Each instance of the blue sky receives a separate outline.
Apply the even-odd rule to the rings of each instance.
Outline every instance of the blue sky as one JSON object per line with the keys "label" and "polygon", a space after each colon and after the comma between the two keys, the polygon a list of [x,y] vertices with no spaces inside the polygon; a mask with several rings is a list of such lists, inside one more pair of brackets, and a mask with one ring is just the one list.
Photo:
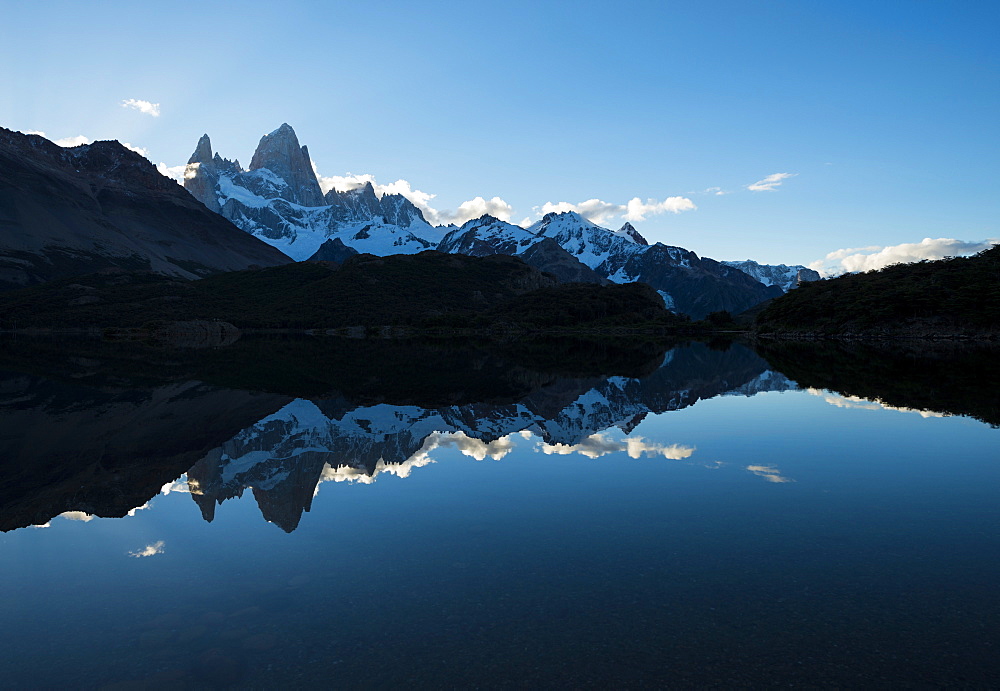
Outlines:
{"label": "blue sky", "polygon": [[[714,258],[809,264],[838,249],[894,246],[939,237],[971,242],[1000,237],[1000,3],[996,2],[592,2],[558,3],[389,2],[5,3],[0,39],[0,125],[51,137],[115,138],[146,150],[151,160],[173,166],[186,162],[202,132],[210,133],[215,150],[246,165],[260,136],[288,121],[309,149],[321,175],[370,174],[382,185],[401,180],[433,197],[424,201],[444,213],[475,197],[503,199],[514,222],[536,217],[546,203],[597,201],[622,207],[635,198],[652,207],[636,225],[650,240],[676,244]],[[656,213],[656,205],[676,196],[686,200],[697,209]],[[157,116],[121,105],[129,98],[159,104]],[[778,173],[790,174],[771,189],[752,191],[747,187]],[[618,228],[621,213],[601,220]]]}

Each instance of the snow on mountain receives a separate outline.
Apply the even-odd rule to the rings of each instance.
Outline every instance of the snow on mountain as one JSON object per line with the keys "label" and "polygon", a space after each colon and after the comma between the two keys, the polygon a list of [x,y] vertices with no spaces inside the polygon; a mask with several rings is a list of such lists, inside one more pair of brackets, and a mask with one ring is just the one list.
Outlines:
{"label": "snow on mountain", "polygon": [[752,260],[745,260],[741,261],[724,261],[723,264],[740,270],[767,286],[778,286],[785,292],[798,286],[802,281],[813,281],[821,279],[819,273],[802,265],[787,266],[783,264],[779,265],[764,265]]}
{"label": "snow on mountain", "polygon": [[[640,281],[648,283],[662,296],[668,308],[699,318],[719,309],[737,313],[778,294],[779,290],[765,285],[739,270],[707,258],[701,258],[692,251],[659,243],[651,245],[628,223],[616,232],[599,226],[575,212],[548,213],[527,229],[487,216],[469,222],[447,234],[438,247],[441,251],[480,255],[501,253],[519,255],[527,261],[546,243],[555,243],[570,256],[557,263],[552,256],[545,259],[550,264],[537,263],[538,268],[560,274],[552,268],[558,265],[563,272],[569,273],[568,259],[574,259],[602,279],[618,283]],[[585,280],[581,278],[559,277],[565,280]]]}
{"label": "snow on mountain", "polygon": [[405,478],[411,469],[431,464],[430,452],[448,445],[475,459],[500,459],[517,443],[537,436],[546,447],[575,448],[602,431],[617,427],[628,436],[648,414],[682,409],[704,399],[729,393],[748,396],[764,391],[785,391],[796,385],[768,368],[766,362],[746,348],[734,347],[725,353],[698,346],[670,351],[657,371],[641,379],[618,376],[557,380],[515,402],[427,408],[415,405],[354,405],[342,399],[326,401],[295,400],[242,431],[207,456],[187,473],[193,496],[207,520],[212,520],[216,505],[251,488],[265,518],[290,532],[309,508],[321,481],[370,482],[378,473],[389,472]]}
{"label": "snow on mountain", "polygon": [[288,124],[283,125],[260,140],[247,171],[238,163],[212,153],[210,138],[207,134],[200,139],[186,169],[184,185],[197,199],[241,228],[299,261],[310,258],[327,239],[336,238],[357,251],[381,255],[418,252],[436,247],[445,233],[427,223],[419,209],[403,196],[387,194],[379,198],[370,184],[358,189],[341,192],[334,190],[322,194],[306,146],[300,146],[294,131]]}
{"label": "snow on mountain", "polygon": [[438,247],[440,251],[465,254],[473,256],[486,256],[495,254],[521,255],[541,239],[536,233],[513,224],[498,219],[489,215],[485,215],[480,218],[468,221],[460,227],[452,230],[445,235]]}
{"label": "snow on mountain", "polygon": [[627,222],[619,229],[613,232],[617,235],[630,240],[640,245],[647,246],[649,245],[648,241],[634,228],[631,223]]}
{"label": "snow on mountain", "polygon": [[596,225],[574,211],[558,213],[549,213],[527,229],[536,235],[553,238],[565,249],[590,268],[597,270],[615,282],[627,282],[639,279],[633,276],[621,275],[611,267],[617,267],[634,254],[642,252],[643,246],[625,234],[618,234]]}
{"label": "snow on mountain", "polygon": [[322,196],[306,147],[300,146],[293,129],[285,124],[261,139],[248,170],[213,153],[208,135],[200,139],[185,173],[185,187],[211,209],[298,261],[312,258],[328,240],[337,239],[347,248],[376,255],[411,254],[430,249],[479,256],[498,254],[514,255],[565,282],[622,283],[641,281],[649,284],[662,296],[668,308],[699,319],[718,309],[738,313],[780,293],[789,282],[806,276],[804,267],[762,267],[751,262],[722,264],[685,249],[657,243],[652,245],[628,222],[615,232],[592,223],[576,212],[549,213],[527,229],[486,215],[458,227],[430,225],[416,206],[402,195],[385,194],[380,197],[370,182],[349,190],[331,189]]}

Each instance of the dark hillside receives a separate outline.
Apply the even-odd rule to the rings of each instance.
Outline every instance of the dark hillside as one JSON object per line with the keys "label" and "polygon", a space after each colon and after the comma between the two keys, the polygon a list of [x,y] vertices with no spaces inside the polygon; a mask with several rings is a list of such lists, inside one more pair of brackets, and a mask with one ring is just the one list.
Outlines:
{"label": "dark hillside", "polygon": [[292,261],[281,252],[246,233],[208,209],[175,182],[161,175],[149,161],[116,141],[102,141],[65,149],[43,138],[0,128],[0,291],[112,268],[134,271],[146,270],[188,279],[255,266],[275,266]]}
{"label": "dark hillside", "polygon": [[[428,251],[418,254],[383,257],[356,255],[340,265],[324,262],[305,262],[270,268],[225,273],[196,281],[184,281],[149,273],[105,272],[0,294],[0,324],[4,327],[74,328],[139,327],[156,321],[221,320],[243,328],[331,328],[349,326],[488,326],[495,322],[543,325],[577,325],[599,321],[616,324],[672,319],[657,295],[647,287],[558,284],[554,278],[511,256],[472,257]],[[537,290],[548,291],[531,300],[527,297]]]}
{"label": "dark hillside", "polygon": [[799,288],[773,300],[756,318],[755,329],[763,333],[803,332],[822,334],[899,335],[923,336],[1000,334],[1000,245],[975,256],[896,265],[865,273],[850,274],[827,280],[801,284]]}

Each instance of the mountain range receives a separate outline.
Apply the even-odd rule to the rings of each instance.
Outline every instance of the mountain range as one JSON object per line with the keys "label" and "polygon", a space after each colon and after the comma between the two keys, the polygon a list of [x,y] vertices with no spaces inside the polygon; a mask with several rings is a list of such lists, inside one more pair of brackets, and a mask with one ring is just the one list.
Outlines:
{"label": "mountain range", "polygon": [[[122,516],[149,500],[162,486],[186,472],[190,491],[206,519],[212,520],[217,505],[250,489],[266,519],[291,532],[310,506],[320,481],[370,481],[383,472],[404,475],[429,461],[428,455],[438,446],[457,446],[472,455],[495,455],[529,433],[545,445],[585,449],[604,429],[630,436],[631,448],[643,447],[634,430],[647,414],[679,410],[728,391],[740,396],[795,387],[751,351],[738,345],[725,350],[698,344],[657,351],[618,364],[613,357],[598,364],[612,375],[587,370],[559,372],[537,364],[542,361],[567,365],[567,344],[552,344],[548,358],[525,352],[511,358],[452,343],[415,344],[334,339],[325,345],[306,338],[295,340],[262,339],[244,344],[247,360],[268,363],[263,374],[246,367],[245,360],[231,367],[232,354],[210,351],[183,354],[84,342],[86,357],[67,357],[56,342],[35,346],[20,343],[0,359],[0,451],[0,530],[43,524],[59,513],[76,510],[99,516]],[[658,445],[645,447],[650,453],[683,458],[689,451]],[[254,391],[231,387],[239,379]],[[313,389],[308,398],[288,396]],[[40,348],[47,356],[44,363],[36,357]]]}
{"label": "mountain range", "polygon": [[207,207],[298,261],[352,251],[377,255],[410,254],[430,249],[479,256],[502,254],[519,256],[527,263],[566,281],[627,283],[637,281],[648,283],[661,294],[668,308],[699,319],[718,309],[737,313],[795,287],[801,280],[817,280],[819,275],[802,266],[770,266],[749,262],[719,262],[682,248],[648,242],[630,223],[615,231],[598,226],[575,212],[550,213],[526,228],[486,215],[458,227],[430,225],[418,207],[400,194],[378,194],[370,181],[355,188],[322,192],[308,152],[289,125],[285,124],[261,138],[248,169],[213,152],[207,133],[199,141],[184,173],[184,187]]}

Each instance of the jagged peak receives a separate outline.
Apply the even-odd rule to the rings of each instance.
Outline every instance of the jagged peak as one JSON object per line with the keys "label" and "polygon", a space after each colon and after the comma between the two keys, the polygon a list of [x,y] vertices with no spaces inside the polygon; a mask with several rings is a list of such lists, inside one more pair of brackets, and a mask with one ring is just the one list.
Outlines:
{"label": "jagged peak", "polygon": [[280,127],[261,137],[253,156],[250,166],[251,170],[261,167],[276,156],[288,160],[296,156],[296,154],[303,156],[305,160],[309,161],[307,146],[300,146],[296,133],[290,125],[283,123]]}
{"label": "jagged peak", "polygon": [[640,234],[630,222],[626,222],[617,232],[616,234],[627,237],[628,238],[637,244],[645,246],[649,246],[649,242]]}
{"label": "jagged peak", "polygon": [[573,211],[569,211],[551,212],[547,213],[543,216],[543,220],[550,222],[557,219],[574,220],[586,220],[577,212]]}
{"label": "jagged peak", "polygon": [[207,133],[201,136],[192,155],[188,161],[189,164],[196,163],[206,163],[213,160],[213,156],[210,138]]}
{"label": "jagged peak", "polygon": [[274,130],[267,135],[264,136],[269,137],[274,137],[280,135],[295,137],[296,136],[293,128],[287,123],[282,123],[279,127]]}
{"label": "jagged peak", "polygon": [[601,228],[599,226],[583,216],[583,215],[576,211],[568,210],[569,211],[550,212],[544,215],[537,225],[545,227],[555,222],[570,223],[585,227]]}
{"label": "jagged peak", "polygon": [[465,222],[461,227],[463,229],[470,229],[490,225],[501,222],[499,219],[487,213],[477,218]]}
{"label": "jagged peak", "polygon": [[307,147],[300,146],[295,132],[287,123],[283,123],[279,128],[262,137],[253,155],[248,170],[252,171],[266,168],[284,180],[290,187],[289,201],[307,206],[318,206],[323,204],[323,195],[310,160]]}

